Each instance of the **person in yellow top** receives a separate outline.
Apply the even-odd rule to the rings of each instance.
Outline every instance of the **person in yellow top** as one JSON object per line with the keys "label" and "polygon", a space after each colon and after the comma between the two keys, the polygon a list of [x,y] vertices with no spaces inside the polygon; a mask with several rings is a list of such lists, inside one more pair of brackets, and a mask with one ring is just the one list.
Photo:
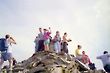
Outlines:
{"label": "person in yellow top", "polygon": [[81,45],[78,45],[76,50],[75,51],[76,59],[81,60],[82,58],[81,49]]}

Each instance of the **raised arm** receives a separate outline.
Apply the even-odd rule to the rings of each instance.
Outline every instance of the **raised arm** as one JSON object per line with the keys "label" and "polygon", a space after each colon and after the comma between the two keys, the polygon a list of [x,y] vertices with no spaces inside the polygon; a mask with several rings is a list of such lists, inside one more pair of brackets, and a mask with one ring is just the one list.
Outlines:
{"label": "raised arm", "polygon": [[16,42],[15,41],[11,36],[9,41],[11,42],[9,43],[16,44]]}
{"label": "raised arm", "polygon": [[52,32],[50,26],[49,29],[50,34]]}

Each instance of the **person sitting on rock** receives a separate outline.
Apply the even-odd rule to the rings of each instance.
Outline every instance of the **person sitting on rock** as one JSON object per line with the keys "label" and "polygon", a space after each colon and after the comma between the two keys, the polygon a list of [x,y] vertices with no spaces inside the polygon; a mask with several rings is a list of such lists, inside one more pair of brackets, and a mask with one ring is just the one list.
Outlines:
{"label": "person sitting on rock", "polygon": [[85,51],[82,51],[82,61],[83,63],[88,65],[88,64],[92,63],[91,62],[89,58],[88,55],[85,54]]}
{"label": "person sitting on rock", "polygon": [[80,60],[81,62],[82,58],[81,49],[82,48],[81,45],[78,45],[76,50],[75,51],[76,59]]}

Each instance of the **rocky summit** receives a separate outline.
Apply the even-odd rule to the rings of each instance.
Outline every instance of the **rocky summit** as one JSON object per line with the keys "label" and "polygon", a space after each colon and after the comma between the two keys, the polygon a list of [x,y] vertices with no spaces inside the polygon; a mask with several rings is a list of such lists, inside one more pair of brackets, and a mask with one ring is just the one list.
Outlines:
{"label": "rocky summit", "polygon": [[[102,70],[90,70],[88,66],[85,65],[79,61],[75,59],[74,55],[71,55],[63,53],[58,53],[60,54],[53,52],[45,52],[41,51],[43,52],[37,52],[34,54],[29,58],[28,59],[18,63],[14,66],[12,72],[10,73],[106,73]],[[5,72],[3,68],[2,73],[7,73],[9,72]]]}

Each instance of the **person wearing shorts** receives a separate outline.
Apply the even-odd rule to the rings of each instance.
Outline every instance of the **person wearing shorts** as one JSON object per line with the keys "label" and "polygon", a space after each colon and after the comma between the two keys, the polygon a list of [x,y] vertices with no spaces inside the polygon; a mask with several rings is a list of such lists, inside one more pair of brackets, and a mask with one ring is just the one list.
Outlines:
{"label": "person wearing shorts", "polygon": [[11,37],[9,37],[11,36],[7,34],[5,37],[6,39],[6,43],[8,44],[8,48],[7,51],[2,51],[1,53],[0,66],[0,71],[3,64],[5,60],[6,62],[8,59],[9,63],[9,70],[12,70],[13,62],[12,57],[13,59],[12,52],[12,47],[11,49],[12,44],[16,44],[15,40]]}
{"label": "person wearing shorts", "polygon": [[[44,29],[44,51],[49,51],[50,38],[51,30],[50,32],[46,29]],[[50,31],[50,28],[49,29]]]}

